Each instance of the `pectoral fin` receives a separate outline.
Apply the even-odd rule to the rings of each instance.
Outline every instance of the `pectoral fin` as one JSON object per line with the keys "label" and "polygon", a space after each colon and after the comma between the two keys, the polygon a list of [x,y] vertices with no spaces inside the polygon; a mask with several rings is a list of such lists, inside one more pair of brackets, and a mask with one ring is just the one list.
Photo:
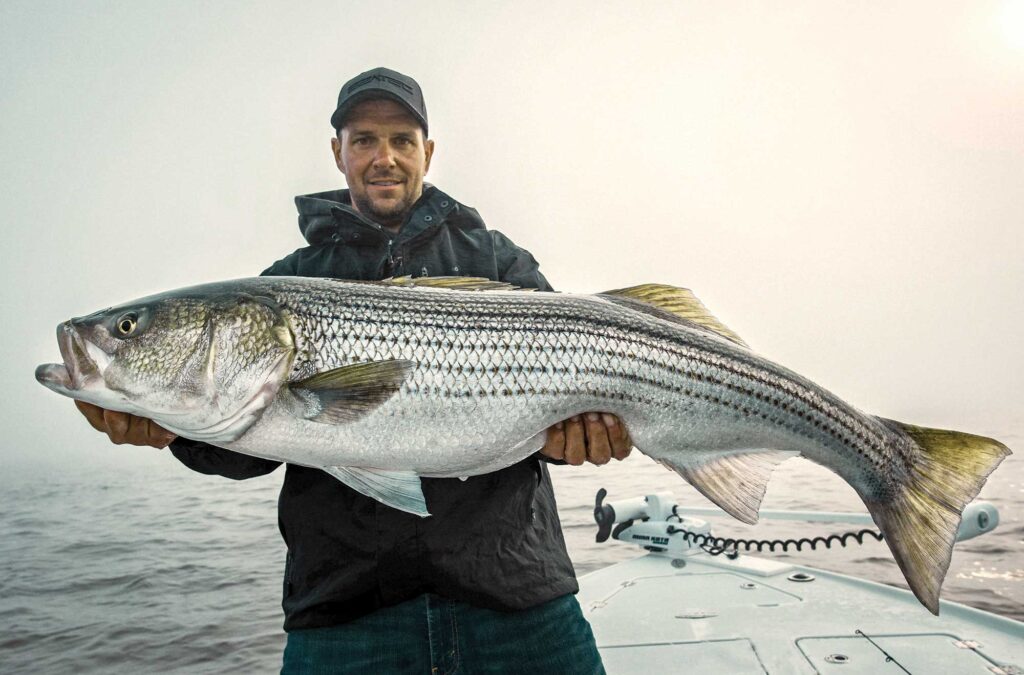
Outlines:
{"label": "pectoral fin", "polygon": [[424,517],[429,515],[422,492],[420,476],[412,472],[398,471],[389,471],[374,469],[334,466],[322,468],[323,470],[358,492],[396,509]]}
{"label": "pectoral fin", "polygon": [[291,385],[291,407],[293,414],[309,420],[326,424],[345,424],[356,420],[372,411],[389,399],[398,391],[416,364],[407,360],[389,360],[358,363],[327,371]]}

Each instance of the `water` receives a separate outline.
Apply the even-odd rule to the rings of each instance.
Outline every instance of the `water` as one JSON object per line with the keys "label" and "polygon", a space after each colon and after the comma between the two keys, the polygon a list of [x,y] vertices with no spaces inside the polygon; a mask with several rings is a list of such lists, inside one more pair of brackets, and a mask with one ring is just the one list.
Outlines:
{"label": "water", "polygon": [[[117,449],[131,459],[121,465],[78,473],[80,466],[46,474],[5,475],[0,496],[0,646],[0,671],[7,673],[272,673],[278,671],[284,640],[279,600],[285,551],[276,529],[276,499],[283,471],[241,483],[192,473],[161,452],[147,456],[139,449]],[[981,496],[999,507],[1002,521],[995,533],[957,545],[942,597],[1024,621],[1024,484],[1021,480],[1024,456],[1018,451],[991,477]],[[640,455],[605,467],[556,467],[553,472],[567,544],[579,575],[637,555],[639,550],[618,542],[594,543],[593,493],[605,486],[613,499],[669,490],[685,504],[707,506],[707,502],[679,478]],[[830,472],[802,460],[789,460],[775,474],[764,504],[766,508],[862,510],[852,490]],[[870,542],[861,547],[775,556],[901,586],[903,578],[883,543]],[[783,538],[845,530],[845,526],[769,521],[752,528],[726,518],[715,521],[715,534],[759,538]],[[1019,435],[1001,435],[1010,447],[1023,448]]]}

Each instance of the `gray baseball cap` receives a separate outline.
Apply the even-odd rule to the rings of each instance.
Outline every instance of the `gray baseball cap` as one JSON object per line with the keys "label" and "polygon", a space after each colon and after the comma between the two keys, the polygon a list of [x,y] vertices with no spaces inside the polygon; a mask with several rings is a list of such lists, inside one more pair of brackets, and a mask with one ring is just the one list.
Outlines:
{"label": "gray baseball cap", "polygon": [[346,116],[353,106],[362,101],[375,98],[385,98],[393,100],[404,106],[422,126],[425,137],[428,133],[427,113],[421,88],[414,79],[390,69],[379,67],[356,76],[344,84],[339,94],[337,107],[331,118],[331,125],[337,132],[344,124]]}

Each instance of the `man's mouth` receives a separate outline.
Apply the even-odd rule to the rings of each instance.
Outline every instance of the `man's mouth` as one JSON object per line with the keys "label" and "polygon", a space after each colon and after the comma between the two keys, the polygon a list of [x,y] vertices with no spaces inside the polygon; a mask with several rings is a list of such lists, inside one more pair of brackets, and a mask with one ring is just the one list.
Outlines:
{"label": "man's mouth", "polygon": [[394,179],[376,179],[368,181],[370,186],[380,188],[391,188],[396,187],[402,184],[402,181]]}

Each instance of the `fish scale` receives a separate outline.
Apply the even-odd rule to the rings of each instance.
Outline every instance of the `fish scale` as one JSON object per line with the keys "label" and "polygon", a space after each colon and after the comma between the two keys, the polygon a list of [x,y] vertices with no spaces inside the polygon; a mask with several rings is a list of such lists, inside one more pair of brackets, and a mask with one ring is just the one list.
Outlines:
{"label": "fish scale", "polygon": [[585,412],[612,412],[624,422],[637,449],[676,472],[725,511],[746,522],[754,522],[773,466],[798,453],[839,473],[862,497],[917,597],[934,613],[962,509],[1010,450],[997,441],[964,433],[922,428],[865,414],[811,381],[754,353],[685,289],[650,284],[593,295],[526,293],[481,279],[402,279],[375,283],[270,276],[209,284],[138,300],[61,324],[57,337],[65,363],[39,366],[36,379],[58,393],[151,418],[175,433],[248,454],[319,468],[356,490],[396,508],[428,516],[419,477],[464,477],[495,471],[527,458],[543,446],[551,424]]}

